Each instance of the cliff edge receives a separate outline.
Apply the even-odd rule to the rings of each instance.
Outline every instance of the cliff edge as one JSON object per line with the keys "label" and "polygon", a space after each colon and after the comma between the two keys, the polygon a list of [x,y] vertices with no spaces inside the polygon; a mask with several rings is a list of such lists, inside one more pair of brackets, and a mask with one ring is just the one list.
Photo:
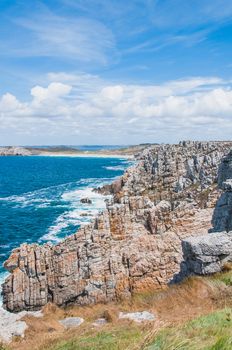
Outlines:
{"label": "cliff edge", "polygon": [[5,308],[11,311],[29,310],[38,309],[50,301],[58,305],[67,305],[72,302],[81,305],[109,301],[131,296],[133,292],[151,289],[161,289],[179,272],[183,258],[181,244],[182,239],[195,235],[205,235],[212,226],[211,221],[214,207],[222,191],[217,188],[217,180],[218,168],[222,157],[228,153],[232,146],[232,142],[182,142],[177,145],[159,145],[149,147],[142,152],[136,165],[128,169],[123,176],[108,188],[113,195],[105,211],[101,213],[87,226],[83,227],[75,234],[56,245],[24,244],[14,250],[9,258],[5,263],[5,267],[10,273],[3,285],[3,303]]}
{"label": "cliff edge", "polygon": [[227,264],[232,262],[232,150],[226,157],[224,157],[219,169],[218,183],[223,192],[217,202],[213,215],[212,223],[213,227],[210,233],[206,236],[192,237],[182,241],[183,251],[185,260],[182,267],[184,273],[188,275],[190,274],[205,275],[220,272],[225,268]]}

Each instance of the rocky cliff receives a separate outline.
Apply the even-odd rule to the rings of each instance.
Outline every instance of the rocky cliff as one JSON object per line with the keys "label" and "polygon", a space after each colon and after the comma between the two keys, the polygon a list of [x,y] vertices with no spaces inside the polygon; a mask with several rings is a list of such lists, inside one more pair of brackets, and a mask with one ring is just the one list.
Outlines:
{"label": "rocky cliff", "polygon": [[85,304],[108,301],[130,296],[133,292],[164,287],[179,271],[182,258],[181,240],[188,236],[206,234],[211,227],[211,220],[214,206],[221,193],[216,184],[218,168],[221,159],[232,148],[232,142],[182,142],[178,145],[163,145],[149,147],[142,152],[136,165],[125,172],[124,176],[103,191],[110,191],[113,195],[112,200],[108,202],[106,210],[98,215],[91,224],[82,228],[75,234],[54,246],[48,244],[41,246],[37,244],[24,245],[14,250],[4,266],[10,273],[3,285],[3,304],[8,310],[13,311],[37,309],[51,301],[59,305],[66,305],[70,303]]}
{"label": "rocky cliff", "polygon": [[218,181],[219,183],[219,187],[224,191],[220,197],[218,201],[214,212],[213,219],[212,224],[213,222],[213,231],[225,231],[227,232],[232,231],[232,150],[227,156],[223,158],[222,162],[219,169],[219,177]]}
{"label": "rocky cliff", "polygon": [[203,275],[218,272],[222,270],[226,263],[232,262],[232,150],[228,155],[224,157],[220,165],[219,170],[218,183],[223,192],[217,202],[213,215],[212,223],[213,225],[212,232],[205,236],[193,237],[187,239],[183,241],[184,262],[182,265],[183,273],[188,275],[191,274],[196,274]]}

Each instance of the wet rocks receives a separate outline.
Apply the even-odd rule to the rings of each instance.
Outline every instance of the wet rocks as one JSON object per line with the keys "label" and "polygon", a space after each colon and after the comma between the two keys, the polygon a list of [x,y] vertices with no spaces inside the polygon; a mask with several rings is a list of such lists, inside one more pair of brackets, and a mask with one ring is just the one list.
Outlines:
{"label": "wet rocks", "polygon": [[49,301],[59,305],[77,304],[82,305],[128,298],[135,292],[162,288],[171,281],[174,275],[179,272],[182,258],[181,240],[189,236],[206,234],[211,226],[211,220],[214,206],[220,194],[216,184],[218,167],[221,158],[230,151],[232,143],[220,142],[193,142],[174,145],[150,146],[140,155],[140,159],[136,165],[126,171],[124,175],[111,186],[112,200],[108,202],[106,210],[98,214],[89,225],[84,226],[75,234],[56,245],[24,244],[13,251],[5,266],[10,273],[3,285],[3,303],[5,308],[14,311],[39,309]]}
{"label": "wet rocks", "polygon": [[92,204],[92,200],[87,197],[83,198],[81,198],[80,201],[81,203],[86,204]]}

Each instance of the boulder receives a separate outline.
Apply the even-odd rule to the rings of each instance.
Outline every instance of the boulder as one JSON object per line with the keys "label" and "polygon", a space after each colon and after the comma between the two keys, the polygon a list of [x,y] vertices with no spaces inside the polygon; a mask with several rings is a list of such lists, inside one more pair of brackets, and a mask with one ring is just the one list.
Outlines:
{"label": "boulder", "polygon": [[12,339],[12,338],[16,336],[20,337],[24,337],[24,333],[25,331],[28,327],[25,321],[20,320],[25,316],[42,317],[43,315],[44,314],[40,311],[34,312],[29,312],[23,311],[17,314],[11,313],[1,308],[0,309],[0,342],[2,341],[6,343],[9,343]]}
{"label": "boulder", "polygon": [[222,271],[224,264],[232,261],[232,232],[219,232],[217,233],[212,233],[205,236],[193,237],[188,238],[182,241],[182,245],[185,264],[186,272],[189,275],[190,274],[204,275],[216,273]]}
{"label": "boulder", "polygon": [[84,321],[84,319],[79,317],[68,317],[70,318],[66,318],[62,320],[59,320],[59,323],[67,329],[74,328],[80,326]]}
{"label": "boulder", "polygon": [[87,197],[83,198],[81,198],[80,201],[81,203],[86,204],[92,204],[92,200]]}
{"label": "boulder", "polygon": [[100,318],[96,320],[91,324],[96,327],[102,326],[108,323],[106,319],[104,318]]}
{"label": "boulder", "polygon": [[155,315],[147,311],[143,311],[141,312],[136,312],[126,313],[120,312],[119,317],[119,319],[129,319],[139,323],[143,322],[154,321],[155,319]]}

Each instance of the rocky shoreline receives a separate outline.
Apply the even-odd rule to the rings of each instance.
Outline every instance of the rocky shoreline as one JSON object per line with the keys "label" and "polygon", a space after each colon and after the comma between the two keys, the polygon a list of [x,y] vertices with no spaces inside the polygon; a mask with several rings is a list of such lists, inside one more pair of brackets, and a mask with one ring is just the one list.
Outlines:
{"label": "rocky shoreline", "polygon": [[[227,155],[232,147],[232,142],[182,142],[177,145],[156,145],[147,147],[139,156],[139,162],[109,187],[103,190],[113,193],[113,199],[107,205],[106,210],[98,215],[91,224],[82,228],[75,234],[56,245],[25,244],[14,250],[4,266],[10,273],[3,285],[3,304],[7,310],[15,312],[23,310],[36,310],[50,302],[63,306],[70,304],[84,305],[130,297],[135,292],[163,288],[179,274],[183,264],[182,241],[185,237],[207,235],[212,226],[211,221],[215,206],[223,190],[217,187],[218,169],[222,158]],[[224,174],[223,183],[228,179]]]}

